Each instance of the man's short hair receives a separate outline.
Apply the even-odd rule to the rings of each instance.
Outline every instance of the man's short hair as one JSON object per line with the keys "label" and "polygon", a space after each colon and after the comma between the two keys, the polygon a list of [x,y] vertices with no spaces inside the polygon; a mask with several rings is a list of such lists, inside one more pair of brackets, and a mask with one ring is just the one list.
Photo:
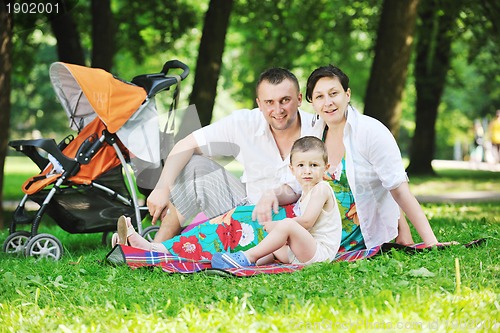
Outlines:
{"label": "man's short hair", "polygon": [[274,85],[277,85],[287,79],[291,80],[295,85],[299,94],[300,88],[298,80],[294,74],[290,70],[283,68],[277,67],[275,68],[271,68],[261,73],[257,82],[256,89],[256,95],[258,95],[258,89],[260,85],[264,80]]}

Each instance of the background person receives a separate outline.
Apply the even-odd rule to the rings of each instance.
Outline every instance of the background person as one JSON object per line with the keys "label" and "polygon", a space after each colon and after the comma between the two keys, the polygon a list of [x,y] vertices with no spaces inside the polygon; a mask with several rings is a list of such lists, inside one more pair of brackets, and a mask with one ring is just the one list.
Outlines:
{"label": "background person", "polygon": [[489,129],[489,133],[490,139],[492,146],[492,151],[493,159],[496,164],[500,163],[500,109],[496,111],[496,117],[490,122]]}

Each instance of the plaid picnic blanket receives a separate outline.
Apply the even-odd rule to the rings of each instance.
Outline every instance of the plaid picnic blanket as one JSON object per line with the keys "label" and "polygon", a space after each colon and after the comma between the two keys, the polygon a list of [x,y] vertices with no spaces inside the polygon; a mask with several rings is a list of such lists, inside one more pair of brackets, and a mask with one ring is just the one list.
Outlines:
{"label": "plaid picnic blanket", "polygon": [[[168,254],[161,253],[143,250],[128,246],[122,245],[117,245],[107,254],[106,259],[109,263],[116,264],[126,264],[133,269],[144,267],[160,267],[164,272],[173,273],[191,273],[204,272],[210,274],[244,277],[254,276],[260,274],[270,274],[291,273],[303,269],[305,265],[288,264],[276,263],[267,265],[247,267],[239,269],[233,268],[225,270],[215,269],[211,267],[210,260],[194,260]],[[400,250],[410,253],[414,253],[424,250],[428,248],[422,243],[411,246],[405,246],[394,243],[386,243],[369,249],[356,250],[347,252],[339,252],[333,262],[339,262],[343,261],[350,262],[371,258],[380,254],[389,252],[393,249]],[[443,248],[447,245],[438,245],[437,248]]]}

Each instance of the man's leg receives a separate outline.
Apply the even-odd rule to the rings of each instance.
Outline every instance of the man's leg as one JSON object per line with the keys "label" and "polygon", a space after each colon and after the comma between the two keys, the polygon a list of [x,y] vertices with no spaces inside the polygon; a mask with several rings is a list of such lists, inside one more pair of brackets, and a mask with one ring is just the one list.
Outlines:
{"label": "man's leg", "polygon": [[155,237],[155,242],[161,242],[169,239],[179,234],[184,227],[200,212],[204,212],[209,219],[221,215],[245,201],[246,193],[244,185],[234,176],[217,163],[210,159],[199,155],[194,155],[190,160],[177,179],[171,191],[171,203],[169,212],[163,219],[159,230]]}

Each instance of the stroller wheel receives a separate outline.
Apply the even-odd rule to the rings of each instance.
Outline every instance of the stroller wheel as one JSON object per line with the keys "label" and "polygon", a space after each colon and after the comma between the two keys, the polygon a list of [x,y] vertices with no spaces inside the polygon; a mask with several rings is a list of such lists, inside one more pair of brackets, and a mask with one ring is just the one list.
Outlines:
{"label": "stroller wheel", "polygon": [[28,242],[26,246],[25,251],[26,256],[32,256],[36,258],[43,258],[55,260],[59,260],[62,256],[63,252],[63,248],[61,243],[54,235],[42,233],[34,236]]}
{"label": "stroller wheel", "polygon": [[143,230],[142,235],[144,238],[150,242],[152,242],[155,236],[159,229],[159,226],[149,226]]}
{"label": "stroller wheel", "polygon": [[25,248],[28,241],[31,236],[31,233],[27,231],[18,231],[9,235],[4,242],[3,247],[3,251],[6,253],[10,253],[20,255],[25,255]]}

